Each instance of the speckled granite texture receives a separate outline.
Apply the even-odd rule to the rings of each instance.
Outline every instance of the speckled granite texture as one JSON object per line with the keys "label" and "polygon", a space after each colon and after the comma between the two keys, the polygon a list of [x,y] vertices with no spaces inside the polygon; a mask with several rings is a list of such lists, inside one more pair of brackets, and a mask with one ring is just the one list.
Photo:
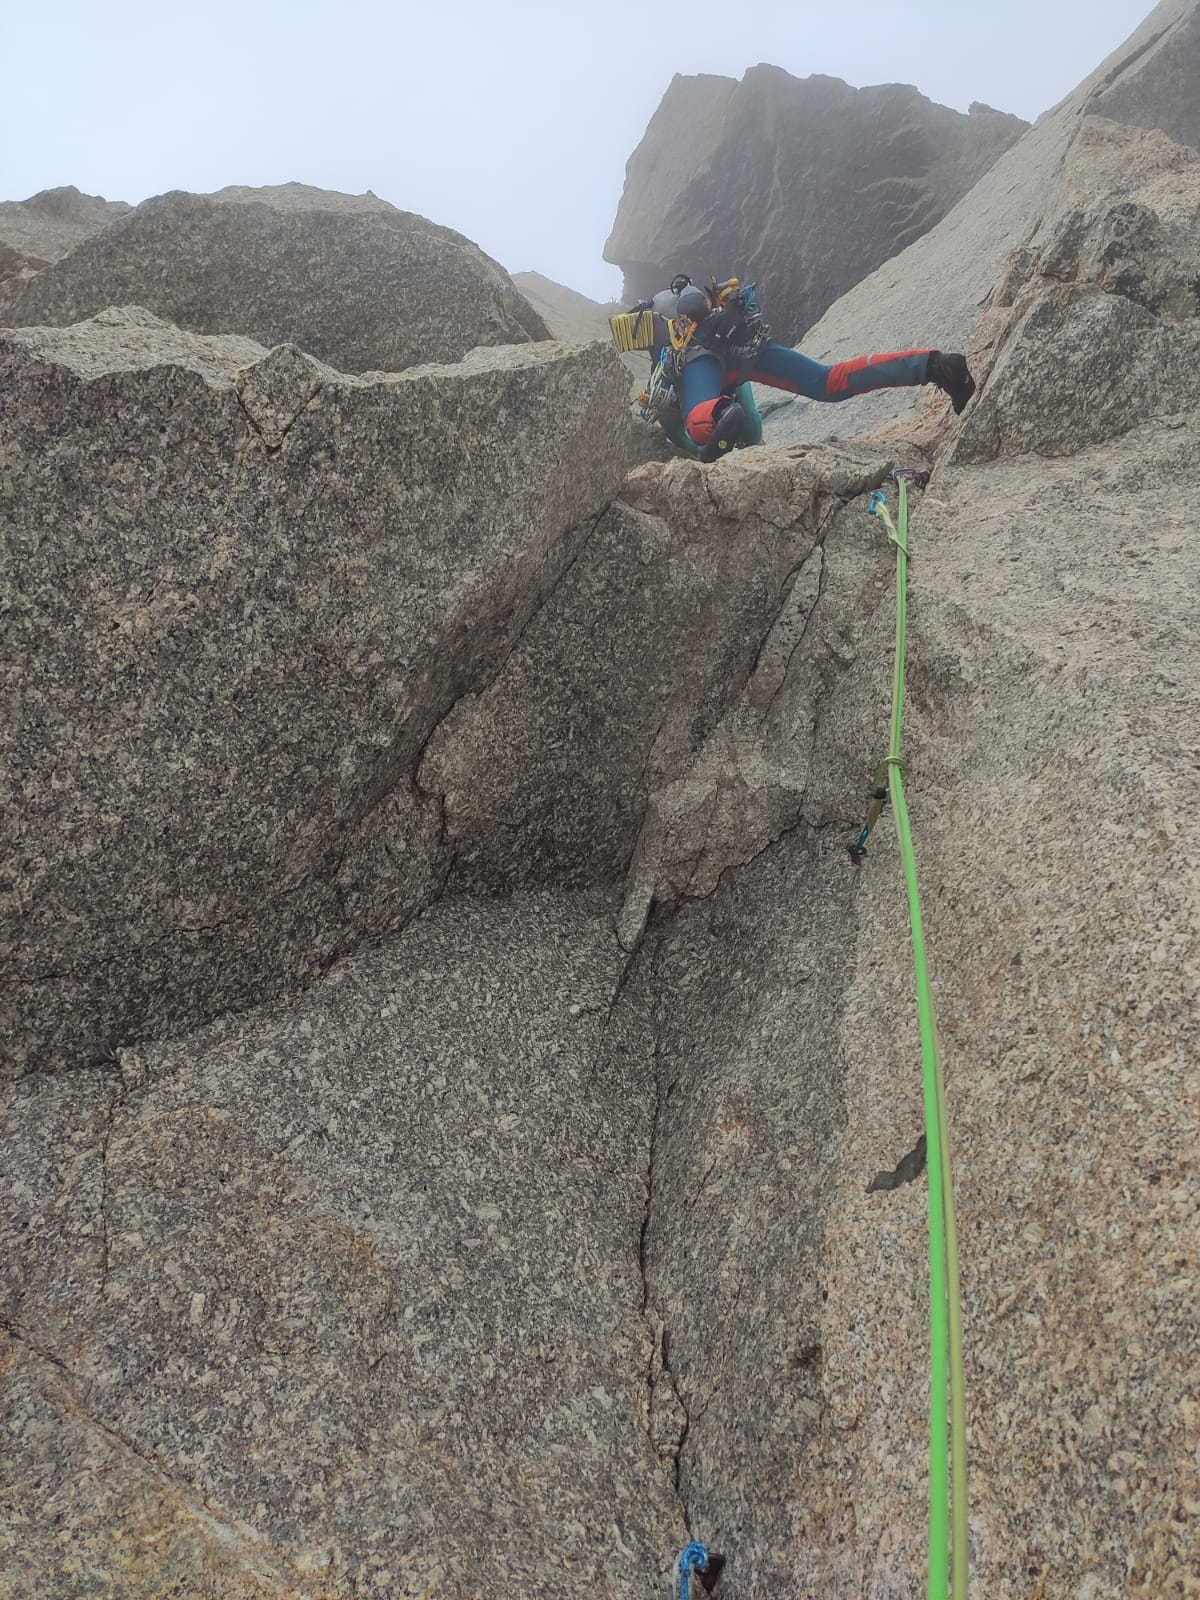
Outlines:
{"label": "speckled granite texture", "polygon": [[72,186],[39,192],[25,201],[0,201],[0,315],[4,296],[13,286],[5,280],[26,278],[43,269],[75,246],[128,213],[132,208],[124,202],[109,202],[100,197],[85,195]]}
{"label": "speckled granite texture", "polygon": [[871,612],[885,578],[886,558],[859,519],[853,530],[837,521],[841,507],[884,478],[886,458],[866,453],[803,450],[790,453],[746,451],[716,475],[694,462],[648,463],[638,469],[488,689],[461,700],[430,740],[419,776],[421,787],[442,794],[447,841],[455,851],[453,884],[492,889],[517,882],[628,880],[622,934],[635,943],[650,906],[711,890],[723,870],[752,857],[802,815],[815,720],[835,677],[853,658],[854,618]]}
{"label": "speckled granite texture", "polygon": [[359,1597],[591,1594],[651,1596],[685,1533],[671,1475],[659,1465],[646,1423],[655,1330],[644,1315],[640,1252],[654,1087],[653,1040],[644,988],[627,983],[619,1017],[610,1012],[628,962],[613,936],[609,899],[596,893],[440,903],[395,943],[344,962],[299,1004],[221,1023],[176,1045],[122,1053],[119,1068],[28,1078],[6,1104],[3,1331],[6,1425],[0,1594],[13,1597]]}
{"label": "speckled granite texture", "polygon": [[1155,131],[1136,130],[1089,115],[1075,137],[1063,176],[1056,216],[1044,230],[1041,248],[1018,251],[985,318],[990,351],[985,390],[954,443],[953,459],[962,463],[1024,453],[1062,457],[1119,435],[1150,416],[1172,414],[1200,395],[1200,247],[1195,224],[1200,195],[1200,153]]}
{"label": "speckled granite texture", "polygon": [[268,346],[291,342],[343,372],[394,371],[426,361],[456,361],[474,347],[549,339],[548,329],[499,264],[462,235],[367,194],[352,196],[294,183],[260,188],[230,187],[209,196],[175,192],[150,199],[29,280],[11,283],[7,299],[0,294],[0,321],[10,326],[66,325],[91,317],[109,306],[137,304],[194,333],[243,333]]}
{"label": "speckled granite texture", "polygon": [[[279,870],[318,932],[401,928],[330,966],[305,991],[158,1042],[118,1037],[115,1057],[6,1085],[0,1129],[0,1361],[8,1445],[0,1460],[0,1597],[11,1600],[284,1600],[652,1600],[689,1534],[729,1557],[715,1600],[919,1600],[925,1593],[928,1306],[920,1070],[906,907],[889,814],[857,869],[847,857],[886,738],[893,638],[892,557],[861,492],[886,475],[892,445],[750,450],[716,466],[646,463],[606,505],[625,444],[571,435],[559,477],[535,454],[539,428],[472,429],[498,496],[480,510],[412,417],[530,416],[580,390],[622,415],[622,369],[602,352],[509,351],[366,385],[332,375],[295,351],[184,336],[138,314],[108,320],[106,362],[94,368],[94,336],[36,330],[17,343],[19,416],[64,487],[0,466],[2,507],[41,583],[14,594],[69,595],[37,638],[83,709],[20,724],[45,765],[17,811],[51,843],[113,826],[92,870],[129,878],[64,918],[65,856],[29,851],[13,884],[26,929],[94,951],[92,1007],[126,1005],[126,982],[156,980],[140,1025],[186,1028],[196,995],[239,1005],[300,946],[301,912],[261,888]],[[1197,1589],[1200,1464],[1200,1024],[1200,658],[1194,581],[1200,476],[1194,279],[1197,158],[1159,132],[1076,115],[1037,237],[999,263],[974,330],[981,392],[960,422],[931,406],[919,441],[936,471],[914,503],[904,755],[948,1091],[962,1255],[969,1451],[971,1600],[1187,1600]],[[260,701],[259,741],[207,791],[204,760],[165,763],[190,847],[156,841],[157,798],[119,718],[158,705],[162,685],[193,685],[145,748],[219,750],[240,735],[204,647],[222,613],[176,575],[194,545],[212,584],[253,585],[223,671],[248,695],[272,663],[271,605],[321,598]],[[146,896],[173,859],[242,894],[240,920],[158,983],[151,942],[123,957],[121,933],[193,906]],[[346,796],[387,776],[389,806],[321,812],[278,730],[315,725],[336,754],[354,698],[367,683],[393,742],[339,775]],[[232,445],[246,528],[188,492]],[[1185,10],[1161,6],[1111,78],[1166,59]],[[66,418],[95,414],[109,493],[94,501]],[[123,773],[121,814],[70,776],[94,748]],[[180,513],[132,543],[151,463]],[[394,563],[394,526],[419,515],[422,584]],[[236,825],[217,852],[198,831],[222,796]],[[355,862],[349,888],[324,889],[323,861]],[[56,562],[65,527],[92,564]],[[426,622],[415,643],[387,632],[401,615]]]}
{"label": "speckled granite texture", "polygon": [[[337,374],[287,345],[268,353],[247,339],[188,336],[136,310],[69,328],[0,333],[0,489],[5,710],[0,727],[4,893],[0,950],[12,976],[1,1001],[4,1070],[29,1062],[72,1065],[133,1037],[180,1028],[305,979],[363,936],[396,928],[437,890],[444,872],[439,805],[412,782],[425,738],[457,698],[492,675],[615,491],[630,460],[624,370],[611,350],[542,344],[476,351],[465,363],[368,381]],[[613,416],[611,429],[593,428],[596,409]]]}

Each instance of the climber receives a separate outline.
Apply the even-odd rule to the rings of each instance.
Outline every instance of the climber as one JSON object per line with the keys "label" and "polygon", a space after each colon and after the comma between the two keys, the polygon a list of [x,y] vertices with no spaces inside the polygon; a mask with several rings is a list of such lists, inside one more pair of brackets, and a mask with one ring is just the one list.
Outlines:
{"label": "climber", "polygon": [[703,290],[681,274],[672,280],[671,290],[647,303],[658,316],[664,315],[673,292],[674,312],[672,346],[662,357],[670,369],[686,434],[699,448],[700,460],[713,461],[733,447],[761,438],[761,419],[749,417],[743,399],[753,381],[819,401],[837,402],[879,389],[932,383],[949,395],[955,413],[961,413],[976,388],[963,355],[925,348],[857,357],[827,366],[769,338],[752,283],[743,288],[735,278]]}
{"label": "climber", "polygon": [[[639,396],[639,409],[644,418],[657,422],[672,445],[693,457],[700,455],[702,447],[686,430],[680,405],[677,364],[671,333],[671,324],[676,314],[677,296],[692,283],[687,274],[678,274],[667,289],[637,303],[630,312],[611,319],[615,342],[620,350],[646,349],[651,361],[651,381]],[[760,444],[763,436],[762,423],[749,382],[738,386],[734,392],[743,421],[738,446]]]}

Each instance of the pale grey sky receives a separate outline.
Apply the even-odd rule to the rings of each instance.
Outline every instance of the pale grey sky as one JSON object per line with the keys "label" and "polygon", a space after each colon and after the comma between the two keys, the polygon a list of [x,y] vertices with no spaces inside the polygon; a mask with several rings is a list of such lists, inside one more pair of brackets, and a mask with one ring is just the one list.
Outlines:
{"label": "pale grey sky", "polygon": [[215,0],[179,6],[144,0],[27,0],[9,7],[3,30],[6,60],[0,116],[0,199],[19,199],[60,184],[134,203],[172,188],[206,193],[228,184],[262,185],[294,180],[351,193],[366,190],[467,234],[511,271],[534,269],[601,300],[620,294],[620,274],[601,255],[624,183],[624,166],[675,71],[736,76],[764,61],[800,76],[824,72],[857,85],[910,82],[932,99],[964,111],[973,99],[1033,119],[1064,96],[1150,13],[1152,0],[744,0],[572,7],[568,1],[356,0],[319,4],[304,0]]}

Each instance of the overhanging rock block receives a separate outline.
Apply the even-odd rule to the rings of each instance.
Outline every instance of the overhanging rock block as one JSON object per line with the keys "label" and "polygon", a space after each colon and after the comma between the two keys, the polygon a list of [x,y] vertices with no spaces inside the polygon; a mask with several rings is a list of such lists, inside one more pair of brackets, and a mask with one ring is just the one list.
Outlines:
{"label": "overhanging rock block", "polygon": [[81,326],[0,333],[0,488],[6,715],[0,728],[5,876],[0,955],[12,972],[1,1019],[6,1070],[71,1063],[148,1032],[163,1036],[302,980],[361,938],[400,927],[434,892],[442,872],[439,806],[412,782],[419,755],[437,721],[464,691],[486,682],[572,557],[629,466],[624,372],[611,350],[542,344],[477,350],[460,365],[352,379],[287,346],[270,352],[243,338],[189,336],[137,308],[108,311]]}

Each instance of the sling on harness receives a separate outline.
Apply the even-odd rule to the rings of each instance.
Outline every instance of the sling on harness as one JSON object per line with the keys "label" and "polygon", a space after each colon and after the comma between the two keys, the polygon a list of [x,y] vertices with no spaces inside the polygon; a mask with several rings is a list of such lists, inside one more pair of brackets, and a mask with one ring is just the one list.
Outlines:
{"label": "sling on harness", "polygon": [[701,331],[701,342],[724,358],[730,367],[746,368],[771,335],[757,298],[755,282],[743,286],[736,277],[720,283],[712,279],[710,294],[714,309]]}

